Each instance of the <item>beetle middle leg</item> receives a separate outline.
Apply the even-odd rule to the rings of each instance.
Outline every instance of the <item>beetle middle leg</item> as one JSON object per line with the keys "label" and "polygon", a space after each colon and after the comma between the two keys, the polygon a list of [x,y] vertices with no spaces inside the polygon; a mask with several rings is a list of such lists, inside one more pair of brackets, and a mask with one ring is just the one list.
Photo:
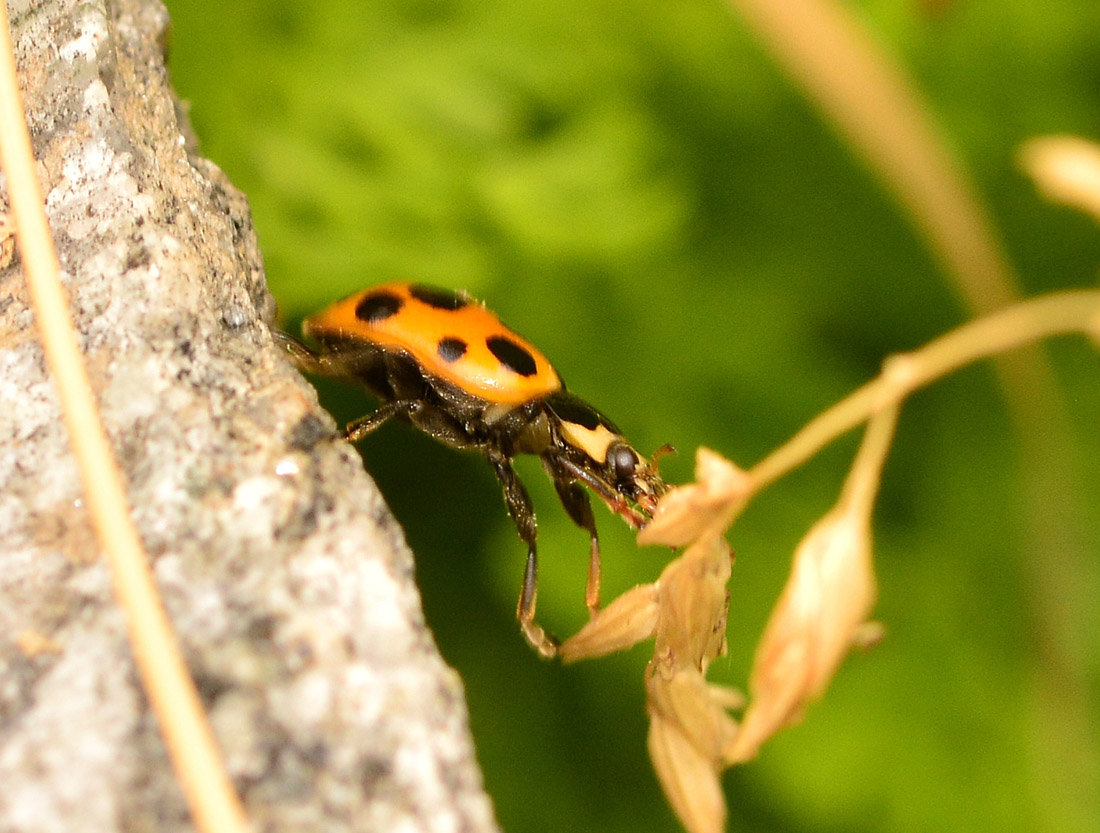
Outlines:
{"label": "beetle middle leg", "polygon": [[577,482],[564,480],[551,470],[551,476],[560,500],[570,517],[576,525],[588,531],[590,538],[590,559],[585,598],[587,607],[591,616],[595,616],[600,608],[601,559],[597,532],[589,496]]}
{"label": "beetle middle leg", "polygon": [[487,450],[486,454],[502,487],[508,511],[516,526],[520,537],[528,545],[528,554],[521,591],[517,606],[517,616],[525,639],[543,658],[552,659],[557,653],[558,641],[535,622],[538,571],[536,542],[537,534],[536,519],[528,493],[505,455],[497,450]]}
{"label": "beetle middle leg", "polygon": [[348,423],[345,429],[344,436],[347,441],[355,443],[378,428],[390,419],[399,416],[407,416],[419,408],[421,403],[415,400],[400,400],[383,404],[373,412]]}
{"label": "beetle middle leg", "polygon": [[403,417],[426,433],[442,443],[459,448],[466,448],[475,443],[467,428],[444,409],[436,405],[417,399],[401,399],[384,403],[374,412],[349,423],[345,430],[345,439],[354,443],[373,431],[392,418]]}

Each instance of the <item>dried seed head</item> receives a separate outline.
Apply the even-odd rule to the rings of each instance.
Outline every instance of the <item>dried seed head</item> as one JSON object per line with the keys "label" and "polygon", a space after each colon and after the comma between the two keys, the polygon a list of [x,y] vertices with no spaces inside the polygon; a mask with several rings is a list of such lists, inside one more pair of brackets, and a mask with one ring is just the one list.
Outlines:
{"label": "dried seed head", "polygon": [[637,538],[640,545],[664,544],[675,547],[684,546],[699,539],[721,535],[730,524],[749,496],[750,479],[746,473],[716,452],[700,447],[696,456],[696,483],[674,488],[661,499],[653,519]]}
{"label": "dried seed head", "polygon": [[1047,136],[1030,140],[1022,146],[1019,154],[1020,164],[1035,182],[1039,190],[1050,200],[1072,206],[1090,213],[1096,219],[1100,219],[1100,145],[1079,138],[1068,136]]}
{"label": "dried seed head", "polygon": [[706,756],[702,755],[679,730],[677,726],[655,715],[651,720],[647,744],[652,761],[669,803],[688,833],[721,833],[725,830],[726,807],[718,773]]}
{"label": "dried seed head", "polygon": [[760,745],[780,729],[799,720],[806,707],[824,692],[841,661],[859,638],[875,600],[876,586],[872,567],[870,529],[863,508],[841,505],[813,527],[797,548],[790,578],[771,616],[755,658],[750,684],[751,702],[732,756],[734,764],[753,757]]}

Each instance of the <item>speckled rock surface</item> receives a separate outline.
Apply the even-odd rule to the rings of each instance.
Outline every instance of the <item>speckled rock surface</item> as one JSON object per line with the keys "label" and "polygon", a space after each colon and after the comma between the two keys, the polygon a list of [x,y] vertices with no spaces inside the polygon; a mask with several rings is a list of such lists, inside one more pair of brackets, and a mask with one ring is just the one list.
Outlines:
{"label": "speckled rock surface", "polygon": [[[8,3],[22,87],[50,218],[92,382],[129,487],[135,519],[227,760],[256,830],[489,831],[497,828],[473,758],[460,680],[442,663],[424,626],[405,542],[351,448],[332,439],[333,426],[310,389],[275,350],[267,324],[273,312],[246,203],[214,165],[198,157],[169,86],[159,45],[168,17],[159,3],[14,1]],[[78,478],[44,363],[17,256],[0,279],[0,831],[172,831],[193,829],[134,669],[108,575],[84,511]],[[0,178],[0,209],[8,199]]]}

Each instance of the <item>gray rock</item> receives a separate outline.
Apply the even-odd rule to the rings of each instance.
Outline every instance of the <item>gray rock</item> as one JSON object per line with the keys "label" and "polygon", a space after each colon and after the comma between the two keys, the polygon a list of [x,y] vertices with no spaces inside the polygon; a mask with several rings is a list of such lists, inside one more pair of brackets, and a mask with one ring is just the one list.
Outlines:
{"label": "gray rock", "polygon": [[[270,335],[273,307],[245,198],[197,150],[167,77],[160,43],[169,20],[161,4],[142,0],[9,2],[20,79],[51,223],[80,341],[109,434],[128,483],[134,518],[237,788],[256,830],[489,831],[497,829],[473,755],[461,682],[440,658],[422,618],[410,552],[356,454],[341,441],[308,384],[283,360]],[[0,831],[179,831],[193,829],[130,656],[123,620],[83,504],[81,486],[38,339],[18,256],[0,276]],[[0,209],[8,198],[0,178]]]}

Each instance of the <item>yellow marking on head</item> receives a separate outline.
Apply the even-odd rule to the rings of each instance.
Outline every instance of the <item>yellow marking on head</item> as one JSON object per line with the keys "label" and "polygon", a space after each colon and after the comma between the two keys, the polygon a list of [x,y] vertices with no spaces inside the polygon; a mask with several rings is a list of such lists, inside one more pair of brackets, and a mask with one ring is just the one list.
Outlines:
{"label": "yellow marking on head", "polygon": [[560,424],[562,435],[567,442],[580,449],[596,462],[602,464],[606,462],[609,445],[621,438],[601,423],[594,429],[589,429],[577,423],[562,420]]}

